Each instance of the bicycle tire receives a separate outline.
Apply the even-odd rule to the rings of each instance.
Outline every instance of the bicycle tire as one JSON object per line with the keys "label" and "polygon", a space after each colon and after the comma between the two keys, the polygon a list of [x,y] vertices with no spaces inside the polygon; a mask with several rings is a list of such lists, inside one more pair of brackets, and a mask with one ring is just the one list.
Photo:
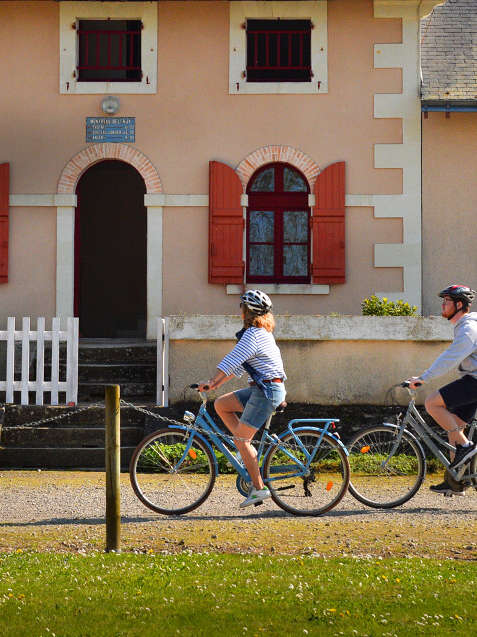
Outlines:
{"label": "bicycle tire", "polygon": [[[405,431],[397,449],[387,466],[382,468],[382,463],[387,457],[393,446],[399,428],[394,425],[383,424],[369,427],[357,433],[348,444],[349,458],[351,470],[351,478],[349,489],[352,496],[362,503],[370,507],[386,509],[402,505],[413,497],[419,489],[424,479],[426,471],[426,461],[421,447],[417,441]],[[383,479],[390,479],[386,484]]]}
{"label": "bicycle tire", "polygon": [[199,507],[211,493],[216,477],[216,471],[214,455],[209,445],[194,435],[192,445],[181,467],[177,468],[177,463],[182,456],[190,435],[188,431],[172,428],[165,428],[151,434],[142,440],[136,448],[131,459],[129,469],[131,485],[136,495],[145,506],[154,511],[165,515],[182,515]]}
{"label": "bicycle tire", "polygon": [[[270,490],[272,499],[282,509],[297,516],[317,516],[327,512],[337,505],[346,493],[350,477],[350,470],[346,452],[332,436],[325,434],[310,467],[310,474],[304,477],[294,475],[298,470],[299,465],[282,452],[279,445],[272,448],[265,458],[263,469],[264,480]],[[304,459],[305,455],[296,440],[295,435],[310,453],[322,434],[318,429],[307,429],[287,434],[280,438],[280,443],[286,445],[299,461]]]}

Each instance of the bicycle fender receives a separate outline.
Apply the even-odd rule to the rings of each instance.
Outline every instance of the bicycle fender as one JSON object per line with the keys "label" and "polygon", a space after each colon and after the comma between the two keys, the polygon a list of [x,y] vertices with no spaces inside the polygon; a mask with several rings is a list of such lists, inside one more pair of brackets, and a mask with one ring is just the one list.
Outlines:
{"label": "bicycle fender", "polygon": [[[193,431],[192,434],[195,437],[199,438],[210,450],[213,456],[216,473],[218,475],[219,471],[217,459],[213,449],[209,442],[203,435],[196,431]],[[185,426],[170,424],[167,428],[174,429],[178,429],[186,431],[189,429]]]}
{"label": "bicycle fender", "polygon": [[[424,449],[421,444],[420,440],[410,431],[406,428],[403,432],[407,435],[416,443],[422,453],[423,453],[424,457],[426,457],[426,455]],[[388,423],[384,422],[379,424],[379,426],[383,426],[398,431],[399,427],[393,423]]]}
{"label": "bicycle fender", "polygon": [[[348,457],[349,453],[347,447],[343,443],[343,442],[328,431],[325,435],[331,436],[339,445],[343,450]],[[296,432],[313,430],[320,434],[321,434],[325,431],[323,429],[314,427],[302,427],[298,428],[294,428],[293,431]],[[285,435],[290,433],[287,429],[280,434],[276,436],[280,441]],[[264,455],[263,459],[264,461],[270,452],[270,447]]]}
{"label": "bicycle fender", "polygon": [[[334,434],[330,431],[328,430],[325,435],[329,435],[331,437],[336,441],[346,454],[348,457],[349,453],[346,447],[338,436]],[[311,430],[309,429],[319,432],[320,434],[324,431],[322,428],[308,427],[302,427],[298,428],[294,428],[292,431],[297,432],[305,430]]]}

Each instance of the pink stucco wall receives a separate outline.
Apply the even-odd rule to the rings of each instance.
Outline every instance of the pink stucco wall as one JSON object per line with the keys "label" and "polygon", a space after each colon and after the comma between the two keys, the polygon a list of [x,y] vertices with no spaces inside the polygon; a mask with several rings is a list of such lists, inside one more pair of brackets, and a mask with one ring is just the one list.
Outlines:
{"label": "pink stucco wall", "polygon": [[[347,194],[384,194],[401,192],[402,176],[399,169],[373,169],[373,148],[375,143],[401,143],[401,119],[373,119],[373,94],[402,91],[400,70],[373,70],[373,43],[401,41],[401,20],[373,19],[373,0],[334,0],[328,3],[328,95],[228,95],[228,47],[229,31],[228,2],[158,2],[158,92],[154,95],[120,95],[121,107],[119,115],[136,117],[136,148],[150,159],[161,179],[163,193],[208,193],[208,160],[217,159],[234,166],[258,147],[282,143],[299,149],[322,167],[341,159],[347,163]],[[5,98],[0,99],[0,161],[11,162],[11,193],[56,193],[58,179],[69,160],[85,147],[85,117],[101,115],[101,95],[60,95],[58,90],[59,58],[59,3],[52,1],[0,2],[0,58],[9,62],[0,66],[0,84]],[[234,311],[237,297],[227,297],[223,286],[207,284],[207,209],[168,208],[164,212],[164,315],[180,312],[227,313]],[[280,312],[321,313],[331,312],[358,313],[361,299],[377,289],[403,289],[401,268],[373,268],[373,244],[402,241],[402,225],[398,219],[374,219],[370,208],[347,208],[347,246],[348,280],[345,285],[332,287],[330,295],[317,297],[277,297],[276,307]],[[24,289],[14,282],[28,279],[33,263],[20,257],[21,252],[11,237],[10,283],[0,288],[0,301],[29,314],[50,314],[54,309],[55,279],[52,259],[56,249],[54,213],[32,209],[10,209],[24,252],[37,254],[30,225],[46,219],[39,230],[44,239],[47,268],[42,276],[38,301],[24,299]]]}
{"label": "pink stucco wall", "polygon": [[452,113],[447,119],[445,113],[433,112],[423,122],[423,281],[423,309],[425,314],[440,314],[440,303],[436,294],[449,283],[466,283],[477,290],[477,259],[476,240],[477,182],[476,156],[477,140],[477,113]]}

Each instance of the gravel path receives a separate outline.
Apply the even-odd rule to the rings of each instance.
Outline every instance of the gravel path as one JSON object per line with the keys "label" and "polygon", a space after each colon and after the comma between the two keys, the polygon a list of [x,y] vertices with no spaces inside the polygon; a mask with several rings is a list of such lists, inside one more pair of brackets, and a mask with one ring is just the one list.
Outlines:
{"label": "gravel path", "polygon": [[[143,552],[211,551],[237,551],[291,553],[307,553],[325,555],[454,557],[460,559],[477,559],[477,493],[472,490],[463,497],[444,498],[428,492],[429,480],[425,483],[416,496],[404,506],[387,511],[366,508],[348,494],[329,514],[316,518],[299,518],[286,514],[272,502],[242,510],[237,507],[242,499],[229,476],[220,476],[209,499],[196,511],[181,517],[161,516],[145,508],[132,492],[127,474],[121,475],[122,549]],[[42,550],[87,551],[104,548],[105,529],[104,524],[105,498],[104,474],[93,472],[67,472],[5,471],[0,473],[0,551]]]}

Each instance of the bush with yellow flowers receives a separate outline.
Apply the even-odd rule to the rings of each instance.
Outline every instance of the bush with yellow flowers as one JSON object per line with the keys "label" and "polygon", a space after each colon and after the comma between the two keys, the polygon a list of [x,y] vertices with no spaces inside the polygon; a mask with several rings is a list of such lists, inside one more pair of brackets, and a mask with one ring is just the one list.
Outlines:
{"label": "bush with yellow flowers", "polygon": [[413,306],[403,300],[389,301],[386,297],[380,298],[373,294],[372,296],[363,300],[361,304],[362,311],[362,315],[385,316],[414,316],[417,312],[417,306]]}

